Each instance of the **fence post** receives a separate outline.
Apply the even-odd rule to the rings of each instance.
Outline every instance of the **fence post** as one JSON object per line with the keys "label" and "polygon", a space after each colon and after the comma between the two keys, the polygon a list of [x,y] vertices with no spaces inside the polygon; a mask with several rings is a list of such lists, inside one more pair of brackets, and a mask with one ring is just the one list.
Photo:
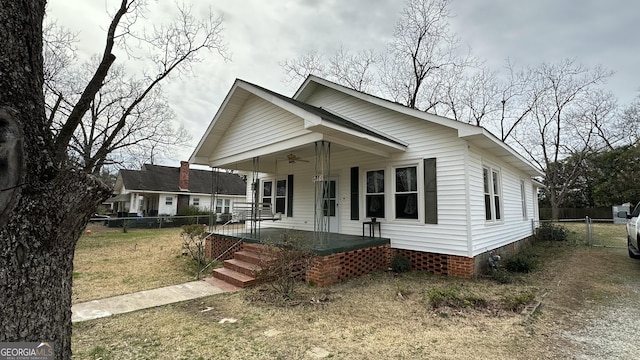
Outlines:
{"label": "fence post", "polygon": [[591,225],[591,221],[588,215],[587,217],[586,215],[585,219],[587,243],[590,246],[594,245],[592,243],[591,228],[590,223]]}

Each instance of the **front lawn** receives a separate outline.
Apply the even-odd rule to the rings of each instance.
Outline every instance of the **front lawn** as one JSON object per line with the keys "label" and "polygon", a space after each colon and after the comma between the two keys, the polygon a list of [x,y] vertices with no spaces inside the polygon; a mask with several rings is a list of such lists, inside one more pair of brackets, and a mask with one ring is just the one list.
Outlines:
{"label": "front lawn", "polygon": [[92,234],[84,234],[79,240],[75,250],[73,281],[73,303],[108,297],[187,282],[195,279],[196,267],[190,259],[181,255],[182,243],[180,235],[181,228],[151,229],[129,229],[127,233],[118,228],[108,228],[100,224],[91,224],[88,228]]}

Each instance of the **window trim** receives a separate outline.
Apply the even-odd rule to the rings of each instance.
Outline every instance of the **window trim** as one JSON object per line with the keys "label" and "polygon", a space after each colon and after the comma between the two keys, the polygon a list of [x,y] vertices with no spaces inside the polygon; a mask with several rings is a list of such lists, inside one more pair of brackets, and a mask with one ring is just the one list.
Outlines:
{"label": "window trim", "polygon": [[[504,223],[504,214],[503,187],[501,171],[499,167],[492,166],[487,164],[483,164],[482,169],[482,175],[481,177],[482,181],[484,204],[484,213],[485,223]],[[487,218],[487,196],[489,196],[489,204],[491,211],[490,218]],[[485,177],[485,171],[488,176]]]}
{"label": "window trim", "polygon": [[[363,171],[363,200],[364,218],[371,218],[367,205],[367,200],[368,196],[378,196],[382,195],[382,200],[384,217],[374,216],[379,219],[385,219],[389,216],[387,213],[387,193],[386,195],[388,185],[387,176],[387,167],[382,167],[380,168],[375,168],[367,169]],[[377,172],[382,170],[383,174],[383,191],[375,193],[369,193],[367,184],[368,178],[368,174],[371,172]]]}
{"label": "window trim", "polygon": [[[261,179],[260,194],[261,203],[265,203],[264,199],[268,198],[272,207],[272,212],[276,214],[277,199],[284,199],[284,211],[281,212],[281,216],[287,217],[289,206],[289,195],[290,191],[289,186],[289,177],[284,177],[275,179],[273,178],[269,178]],[[271,196],[264,196],[264,183],[271,182]],[[282,181],[284,182],[284,195],[277,195],[277,189],[278,182]]]}
{"label": "window trim", "polygon": [[173,201],[174,197],[172,196],[166,196],[165,199],[165,205],[173,205]]}
{"label": "window trim", "polygon": [[[424,183],[424,180],[421,176],[419,163],[406,163],[404,164],[399,164],[391,166],[392,174],[391,173],[392,179],[392,215],[394,220],[410,222],[420,222],[422,217],[421,202],[421,196],[420,185]],[[396,196],[400,194],[411,194],[416,193],[416,218],[402,217],[398,217],[396,208],[397,204],[397,200]],[[416,187],[415,191],[397,192],[397,170],[404,168],[415,168],[415,182]]]}
{"label": "window trim", "polygon": [[527,221],[528,217],[528,210],[526,198],[526,182],[524,179],[520,179],[521,202],[522,210],[522,219]]}

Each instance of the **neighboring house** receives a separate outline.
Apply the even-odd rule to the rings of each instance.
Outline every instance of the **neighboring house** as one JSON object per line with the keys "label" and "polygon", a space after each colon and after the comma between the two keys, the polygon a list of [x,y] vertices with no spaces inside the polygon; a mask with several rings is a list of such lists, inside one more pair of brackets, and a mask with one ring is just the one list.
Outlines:
{"label": "neighboring house", "polygon": [[[144,216],[177,215],[182,207],[195,206],[204,211],[210,211],[213,205],[217,214],[230,213],[234,202],[239,201],[244,202],[246,197],[246,183],[239,175],[225,172],[214,172],[205,170],[189,169],[189,163],[182,161],[180,168],[145,164],[141,170],[120,170],[114,188],[114,197],[109,200],[114,203],[115,210],[119,216]],[[212,200],[212,189],[214,195]]]}
{"label": "neighboring house", "polygon": [[282,213],[281,221],[263,222],[261,226],[355,235],[360,235],[372,217],[379,223],[382,237],[390,239],[390,249],[411,259],[413,268],[468,277],[478,273],[484,265],[487,251],[492,249],[513,252],[521,240],[527,240],[533,235],[538,219],[537,191],[541,185],[532,178],[544,175],[514,150],[485,129],[414,109],[351,89],[310,75],[291,99],[243,80],[236,80],[191,157],[192,163],[253,172],[257,184],[253,195],[249,179],[247,200],[255,198],[264,203],[275,204],[275,211]]}

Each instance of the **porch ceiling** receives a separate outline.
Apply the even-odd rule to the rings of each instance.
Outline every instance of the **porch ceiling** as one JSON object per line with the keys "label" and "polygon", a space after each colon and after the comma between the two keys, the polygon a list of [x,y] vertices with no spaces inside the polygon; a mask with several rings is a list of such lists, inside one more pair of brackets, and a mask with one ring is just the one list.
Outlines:
{"label": "porch ceiling", "polygon": [[[244,154],[239,154],[229,158],[210,162],[211,166],[241,171],[253,171],[253,157],[259,157],[259,172],[272,173],[276,172],[276,164],[289,163],[288,155],[293,154],[299,159],[289,165],[294,166],[315,166],[315,140],[307,143],[295,146],[285,147],[280,150],[275,150],[271,152],[258,150]],[[354,150],[363,151],[362,147],[355,148],[350,146],[346,146],[336,141],[329,141],[337,139],[330,137],[320,137],[317,141],[323,140],[331,142],[331,157],[340,156],[341,153]],[[378,150],[370,149],[374,154],[388,157],[388,154],[381,155]]]}

